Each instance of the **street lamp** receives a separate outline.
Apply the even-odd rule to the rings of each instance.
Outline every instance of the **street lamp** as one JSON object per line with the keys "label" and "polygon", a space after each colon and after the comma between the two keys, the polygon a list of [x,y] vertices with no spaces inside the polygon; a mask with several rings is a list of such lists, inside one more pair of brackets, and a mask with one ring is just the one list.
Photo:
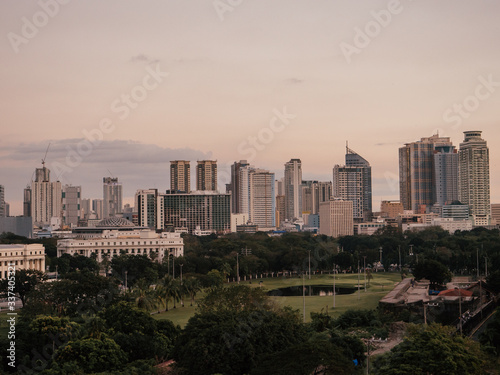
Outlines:
{"label": "street lamp", "polygon": [[304,324],[306,320],[306,315],[305,308],[306,304],[305,303],[305,277],[303,272],[303,320]]}
{"label": "street lamp", "polygon": [[311,250],[309,250],[309,281],[311,278]]}
{"label": "street lamp", "polygon": [[333,307],[335,310],[336,304],[336,271],[336,266],[334,263],[333,285]]}
{"label": "street lamp", "polygon": [[364,260],[363,266],[364,274],[364,291],[366,292],[367,288],[366,290],[367,283],[366,278],[366,256],[363,256]]}

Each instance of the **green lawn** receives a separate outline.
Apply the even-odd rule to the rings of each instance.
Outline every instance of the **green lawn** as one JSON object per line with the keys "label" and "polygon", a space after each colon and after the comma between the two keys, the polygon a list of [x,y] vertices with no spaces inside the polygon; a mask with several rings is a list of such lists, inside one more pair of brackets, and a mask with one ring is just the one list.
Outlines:
{"label": "green lawn", "polygon": [[[310,312],[326,312],[327,306],[329,313],[337,316],[349,309],[374,309],[378,304],[379,300],[393,288],[395,284],[402,280],[399,273],[374,273],[366,292],[364,290],[364,282],[363,275],[360,276],[360,292],[348,295],[336,295],[335,302],[336,308],[332,311],[333,301],[333,296],[306,296],[306,321],[310,321]],[[169,311],[152,315],[157,319],[169,319],[183,328],[189,319],[195,312],[195,306],[190,306],[190,301],[186,301],[185,307],[181,307],[179,302],[176,309],[172,309],[172,302]],[[278,288],[293,286],[301,286],[303,282],[302,278],[263,278],[261,286],[259,284],[259,280],[253,280],[251,285],[248,281],[241,281],[241,284],[248,285],[252,287],[260,287],[270,290]],[[303,296],[296,297],[272,297],[279,306],[290,306],[294,309],[298,309],[302,315],[303,311]],[[358,283],[358,278],[357,274],[338,274],[335,282],[337,286],[353,287],[357,287]],[[320,275],[304,280],[305,285],[332,285],[333,289],[333,275]],[[196,297],[201,298],[202,294]]]}

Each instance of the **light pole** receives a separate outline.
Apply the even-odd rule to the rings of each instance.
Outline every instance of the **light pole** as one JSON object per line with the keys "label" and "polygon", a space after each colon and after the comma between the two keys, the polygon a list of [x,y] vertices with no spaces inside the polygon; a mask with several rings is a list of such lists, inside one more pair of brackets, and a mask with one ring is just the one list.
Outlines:
{"label": "light pole", "polygon": [[172,271],[173,273],[173,279],[175,279],[175,256],[172,257],[173,263]]}
{"label": "light pole", "polygon": [[238,285],[240,280],[239,279],[239,253],[237,253],[237,281]]}
{"label": "light pole", "polygon": [[367,289],[366,288],[367,285],[366,280],[366,256],[363,256],[364,260],[363,266],[364,272],[364,291],[366,292]]}
{"label": "light pole", "polygon": [[183,267],[182,269],[183,265],[184,264],[180,264],[180,282],[182,286],[183,280],[183,275],[182,277],[183,273],[182,274]]}
{"label": "light pole", "polygon": [[358,257],[358,300],[360,300],[360,262]]}
{"label": "light pole", "polygon": [[336,266],[334,263],[333,285],[333,307],[335,310],[336,304],[336,271]]}
{"label": "light pole", "polygon": [[311,250],[309,250],[309,281],[311,278]]}
{"label": "light pole", "polygon": [[477,278],[479,281],[479,251],[477,247],[476,251],[477,250],[476,254],[477,256]]}
{"label": "light pole", "polygon": [[485,279],[488,275],[488,271],[487,264],[488,259],[485,255],[484,260],[485,258]]}
{"label": "light pole", "polygon": [[306,320],[306,315],[305,308],[306,304],[305,303],[305,277],[303,272],[303,320],[304,324]]}
{"label": "light pole", "polygon": [[401,259],[401,247],[399,244],[398,248],[399,258],[399,268],[400,274],[402,270]]}
{"label": "light pole", "polygon": [[458,288],[459,292],[459,322],[460,334],[462,337],[462,315],[461,298],[461,291],[460,287]]}
{"label": "light pole", "polygon": [[125,290],[127,290],[127,280],[128,272],[126,269],[125,274]]}
{"label": "light pole", "polygon": [[58,265],[55,266],[56,270],[56,282],[58,279]]}
{"label": "light pole", "polygon": [[382,249],[384,248],[380,247],[379,249],[380,255],[380,264],[383,268],[382,258],[382,254],[383,250]]}

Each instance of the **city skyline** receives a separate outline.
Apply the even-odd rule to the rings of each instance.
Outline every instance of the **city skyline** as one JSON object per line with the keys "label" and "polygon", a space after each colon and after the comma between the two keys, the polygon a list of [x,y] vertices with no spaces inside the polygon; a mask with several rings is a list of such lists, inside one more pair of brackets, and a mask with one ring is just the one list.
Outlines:
{"label": "city skyline", "polygon": [[[100,180],[111,173],[123,183],[125,203],[132,203],[136,189],[169,189],[169,161],[173,160],[199,160],[218,160],[218,177],[235,161],[243,160],[283,177],[283,164],[292,158],[301,158],[304,180],[330,181],[333,165],[342,163],[346,139],[372,165],[373,209],[377,210],[382,200],[399,198],[397,149],[407,143],[438,133],[458,146],[465,130],[481,130],[490,150],[491,203],[500,202],[498,110],[500,99],[500,76],[497,23],[500,5],[494,2],[472,3],[465,1],[377,1],[362,3],[319,2],[313,5],[295,0],[268,2],[258,0],[231,5],[223,12],[214,6],[215,1],[142,4],[130,1],[89,2],[56,2],[58,8],[46,9],[37,2],[7,2],[0,4],[0,51],[2,55],[0,105],[3,123],[0,144],[0,178],[12,216],[22,214],[23,191],[51,141],[46,163],[54,179],[60,175],[61,183],[82,186],[83,198],[100,198]],[[219,190],[225,189],[219,178]]]}

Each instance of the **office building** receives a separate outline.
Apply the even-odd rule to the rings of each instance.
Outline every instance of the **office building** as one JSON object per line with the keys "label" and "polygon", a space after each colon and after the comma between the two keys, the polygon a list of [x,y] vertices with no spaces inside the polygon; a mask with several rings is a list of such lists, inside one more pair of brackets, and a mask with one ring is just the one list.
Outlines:
{"label": "office building", "polygon": [[151,229],[163,229],[165,221],[164,210],[164,195],[159,194],[157,189],[150,189],[146,190],[137,190],[135,197],[135,205],[136,203],[138,221],[137,224],[142,227],[147,227]]}
{"label": "office building", "polygon": [[332,198],[331,201],[320,203],[319,222],[319,233],[324,235],[336,237],[350,235],[354,235],[353,205],[353,201]]}
{"label": "office building", "polygon": [[319,214],[319,204],[330,200],[332,192],[332,182],[307,181],[302,181],[301,191],[302,197],[302,214]]}
{"label": "office building", "polygon": [[[492,224],[500,224],[500,204],[496,203],[495,204],[491,204],[491,214]],[[494,219],[494,223],[493,221]]]}
{"label": "office building", "polygon": [[273,228],[276,226],[275,215],[276,207],[275,184],[275,174],[266,170],[254,169],[249,173],[249,209],[250,207],[249,219],[253,224],[258,226],[259,230],[263,230]]}
{"label": "office building", "polygon": [[103,180],[103,218],[113,217],[122,212],[123,204],[123,191],[122,184],[118,182],[118,178],[106,177]]}
{"label": "office building", "polygon": [[[400,189],[400,200],[405,210],[413,210],[416,214],[417,212],[424,213],[427,206],[431,206],[435,203],[436,197],[435,183],[436,185],[434,158],[436,148],[443,147],[453,147],[449,137],[441,137],[437,134],[430,137],[423,138],[419,141],[409,143],[399,149],[399,167]],[[448,179],[448,175],[444,178]]]}
{"label": "office building", "polygon": [[372,208],[372,186],[371,167],[369,162],[357,153],[351,149],[346,144],[345,165],[346,167],[350,167],[361,168],[362,197],[361,199],[362,205],[363,217],[367,220],[371,218]]}
{"label": "office building", "polygon": [[404,211],[403,205],[401,202],[397,201],[385,201],[385,200],[381,202],[381,216],[385,218],[396,218],[400,213],[401,215]]}
{"label": "office building", "polygon": [[9,267],[15,267],[15,271],[31,269],[39,271],[45,272],[45,247],[41,244],[14,244],[10,245],[0,245],[0,269],[0,279],[8,279]]}
{"label": "office building", "polygon": [[7,216],[5,210],[5,195],[4,186],[2,185],[0,185],[0,217],[5,217]]}
{"label": "office building", "polygon": [[40,227],[49,225],[52,217],[61,218],[62,214],[62,187],[60,181],[54,182],[50,182],[50,170],[44,166],[44,163],[42,168],[36,168],[35,175],[35,181],[32,182],[31,187],[31,215],[33,218],[33,224]]}
{"label": "office building", "polygon": [[284,178],[285,200],[285,219],[292,221],[301,217],[302,215],[302,193],[301,189],[302,181],[302,176],[301,159],[291,159],[289,162],[285,163]]}
{"label": "office building", "polygon": [[32,193],[31,186],[27,186],[23,191],[23,216],[26,217],[31,217],[32,209]]}
{"label": "office building", "polygon": [[217,191],[217,162],[210,160],[197,161],[196,175],[197,187],[197,191]]}
{"label": "office building", "polygon": [[81,213],[81,186],[75,186],[65,185],[62,190],[62,199],[63,221],[63,225],[72,226],[78,226],[78,221],[82,218]]}
{"label": "office building", "polygon": [[190,162],[183,160],[176,160],[170,162],[170,190],[175,193],[191,193],[191,185]]}
{"label": "office building", "polygon": [[459,198],[460,202],[469,206],[469,213],[474,225],[478,226],[489,225],[490,215],[490,188],[489,165],[489,150],[487,146],[487,142],[481,138],[481,131],[464,131],[464,141],[460,143],[459,152]]}
{"label": "office building", "polygon": [[435,191],[434,203],[442,206],[446,204],[458,200],[458,154],[455,146],[449,145],[440,145],[435,147],[433,160],[434,164],[434,174],[435,181],[434,183]]}
{"label": "office building", "polygon": [[[242,172],[247,178],[248,176],[248,171],[244,172],[241,170],[244,168],[249,167],[249,163],[245,160],[241,160],[238,162],[234,162],[231,166],[231,181],[226,191],[227,193],[231,192],[232,207],[231,209],[233,214],[242,213],[248,213],[248,206],[246,209],[241,207],[241,201],[248,200],[248,193],[247,189],[248,185],[248,179],[246,182],[242,181]],[[246,199],[241,196],[245,194],[244,190],[246,189]]]}
{"label": "office building", "polygon": [[165,229],[185,229],[192,234],[198,225],[203,232],[209,230],[218,233],[226,233],[230,232],[231,227],[231,195],[218,193],[213,191],[197,191],[189,194],[180,193],[164,195],[164,203]]}
{"label": "office building", "polygon": [[100,219],[101,220],[105,218],[103,214],[103,211],[104,203],[103,199],[93,199],[92,202],[92,210],[95,214],[96,215],[96,219]]}

